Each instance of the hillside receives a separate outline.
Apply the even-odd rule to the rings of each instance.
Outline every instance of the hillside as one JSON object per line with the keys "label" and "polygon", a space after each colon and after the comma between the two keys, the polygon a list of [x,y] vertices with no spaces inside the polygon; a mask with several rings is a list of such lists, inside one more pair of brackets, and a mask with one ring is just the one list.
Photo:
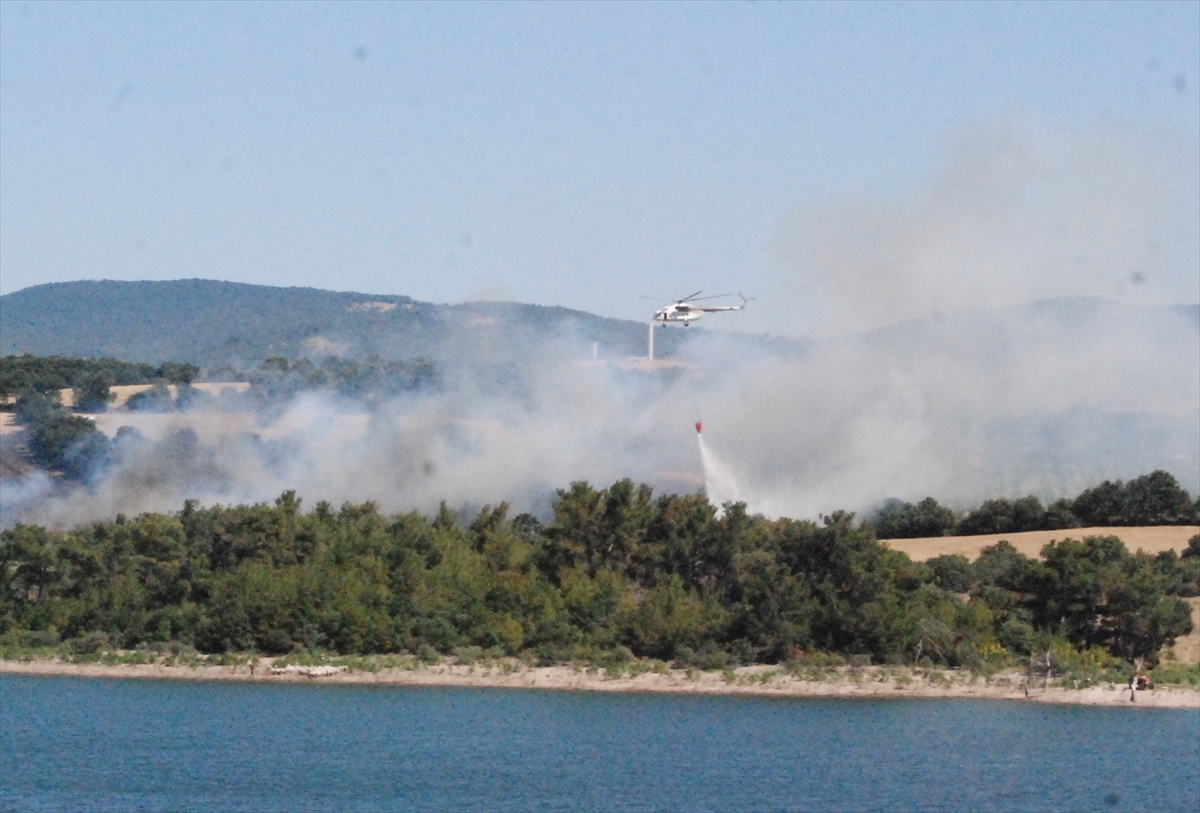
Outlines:
{"label": "hillside", "polygon": [[[381,296],[303,288],[283,288],[206,280],[181,280],[161,282],[84,281],[36,286],[0,297],[0,354],[103,356],[132,361],[188,361],[205,367],[250,365],[270,356],[378,356],[397,359],[424,357],[437,360],[480,358],[500,362],[524,359],[554,335],[573,334],[580,342],[595,343],[608,358],[646,353],[646,326],[642,323],[611,319],[557,307],[488,302],[448,305],[418,302],[406,296]],[[671,353],[683,334],[670,330],[659,339],[660,352]]]}
{"label": "hillside", "polygon": [[[549,352],[546,345],[565,338],[590,351],[594,342],[602,358],[636,357],[646,353],[646,324],[562,308],[504,302],[483,302],[449,305],[420,302],[403,295],[377,295],[194,279],[170,281],[83,281],[43,284],[0,296],[0,355],[21,354],[112,358],[135,362],[187,361],[208,368],[253,365],[268,357],[375,356],[394,359],[422,357],[445,362],[525,362]],[[1187,341],[1200,337],[1200,305],[1143,308],[1102,300],[1067,297],[1008,308],[976,310],[924,318],[823,342],[827,349],[863,354],[877,365],[908,365],[918,358],[950,364],[968,357],[988,376],[1015,356],[1036,352],[1049,345],[1068,351],[1134,335],[1141,342],[1177,345],[1181,327]],[[722,340],[738,349],[789,357],[801,356],[814,343],[778,338],[722,334]],[[658,330],[655,355],[666,358],[687,351],[685,346],[712,332],[702,328]]]}

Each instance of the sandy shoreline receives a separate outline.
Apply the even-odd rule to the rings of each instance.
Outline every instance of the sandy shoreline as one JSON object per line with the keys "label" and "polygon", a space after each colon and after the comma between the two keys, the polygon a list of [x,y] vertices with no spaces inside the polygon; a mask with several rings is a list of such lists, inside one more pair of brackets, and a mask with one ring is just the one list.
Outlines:
{"label": "sandy shoreline", "polygon": [[609,677],[601,670],[582,671],[568,666],[539,667],[436,665],[368,671],[349,670],[316,678],[297,673],[271,674],[269,662],[260,663],[252,676],[248,666],[133,664],[117,665],[64,663],[56,660],[0,661],[0,674],[51,675],[102,678],[221,680],[410,686],[447,686],[586,691],[611,691],[813,697],[970,698],[1146,708],[1200,708],[1200,690],[1175,687],[1137,692],[1133,702],[1126,687],[1106,685],[1080,689],[1041,688],[1037,679],[1026,695],[1022,674],[997,675],[990,682],[953,672],[885,674],[878,667],[830,672],[818,680],[792,676],[775,667],[751,666],[724,673],[675,670]]}

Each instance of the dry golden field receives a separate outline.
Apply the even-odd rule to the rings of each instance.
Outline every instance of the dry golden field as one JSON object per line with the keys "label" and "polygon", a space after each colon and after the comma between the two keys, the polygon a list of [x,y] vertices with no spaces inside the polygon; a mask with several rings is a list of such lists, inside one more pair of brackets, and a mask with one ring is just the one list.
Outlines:
{"label": "dry golden field", "polygon": [[[115,397],[109,407],[118,409],[124,406],[131,396],[151,389],[153,385],[144,384],[142,385],[118,385],[110,387],[110,391]],[[193,388],[202,392],[215,396],[226,390],[238,392],[249,390],[251,385],[246,382],[205,382],[193,384]],[[74,407],[74,390],[69,388],[60,390],[61,403],[64,407]],[[171,397],[175,398],[178,390],[177,385],[168,385]]]}
{"label": "dry golden field", "polygon": [[1200,533],[1200,526],[1186,526],[1124,527],[1098,527],[975,536],[953,536],[884,540],[889,547],[905,553],[914,560],[922,561],[944,554],[960,554],[974,561],[983,549],[1004,539],[1025,556],[1038,557],[1042,548],[1050,541],[1066,539],[1081,539],[1086,536],[1118,536],[1130,551],[1142,550],[1154,554],[1173,549],[1178,553],[1182,552],[1191,537]]}
{"label": "dry golden field", "polygon": [[[1168,550],[1182,552],[1191,537],[1200,533],[1200,526],[1159,526],[1155,527],[1099,527],[978,536],[938,537],[886,540],[886,544],[893,549],[904,552],[914,560],[923,561],[943,554],[960,554],[974,561],[982,549],[1005,539],[1025,556],[1038,557],[1044,545],[1051,541],[1069,538],[1080,539],[1086,536],[1118,536],[1131,551],[1141,550],[1153,554]],[[1175,658],[1184,663],[1200,663],[1200,597],[1184,599],[1192,608],[1193,632],[1186,637],[1178,639],[1172,653]]]}

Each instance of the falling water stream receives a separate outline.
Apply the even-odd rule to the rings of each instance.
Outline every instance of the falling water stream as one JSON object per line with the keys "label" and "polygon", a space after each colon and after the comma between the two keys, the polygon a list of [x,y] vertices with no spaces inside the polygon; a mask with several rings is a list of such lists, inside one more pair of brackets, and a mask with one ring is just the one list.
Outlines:
{"label": "falling water stream", "polygon": [[698,431],[697,435],[704,474],[706,493],[710,502],[717,506],[719,511],[724,503],[747,499],[734,474],[716,455],[705,442],[702,432]]}

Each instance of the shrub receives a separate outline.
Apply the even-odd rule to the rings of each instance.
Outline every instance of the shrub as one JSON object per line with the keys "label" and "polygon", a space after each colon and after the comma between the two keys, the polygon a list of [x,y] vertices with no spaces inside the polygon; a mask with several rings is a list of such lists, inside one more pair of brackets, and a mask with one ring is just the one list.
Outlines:
{"label": "shrub", "polygon": [[483,652],[483,648],[476,646],[470,646],[468,647],[459,647],[454,650],[454,654],[459,665],[472,666],[479,660]]}
{"label": "shrub", "polygon": [[109,648],[110,644],[109,636],[105,633],[97,631],[92,631],[81,637],[73,639],[67,643],[73,653],[81,655],[90,655]]}
{"label": "shrub", "polygon": [[1183,664],[1175,662],[1157,665],[1151,674],[1156,685],[1166,685],[1170,684],[1192,686],[1200,686],[1200,664]]}
{"label": "shrub", "polygon": [[613,666],[624,666],[634,661],[635,657],[631,650],[624,646],[620,645],[604,653],[598,660],[599,665],[610,667]]}
{"label": "shrub", "polygon": [[681,668],[692,667],[707,671],[712,670],[724,670],[730,666],[730,657],[712,642],[708,641],[697,651],[693,652],[685,647],[681,647],[674,662]]}

